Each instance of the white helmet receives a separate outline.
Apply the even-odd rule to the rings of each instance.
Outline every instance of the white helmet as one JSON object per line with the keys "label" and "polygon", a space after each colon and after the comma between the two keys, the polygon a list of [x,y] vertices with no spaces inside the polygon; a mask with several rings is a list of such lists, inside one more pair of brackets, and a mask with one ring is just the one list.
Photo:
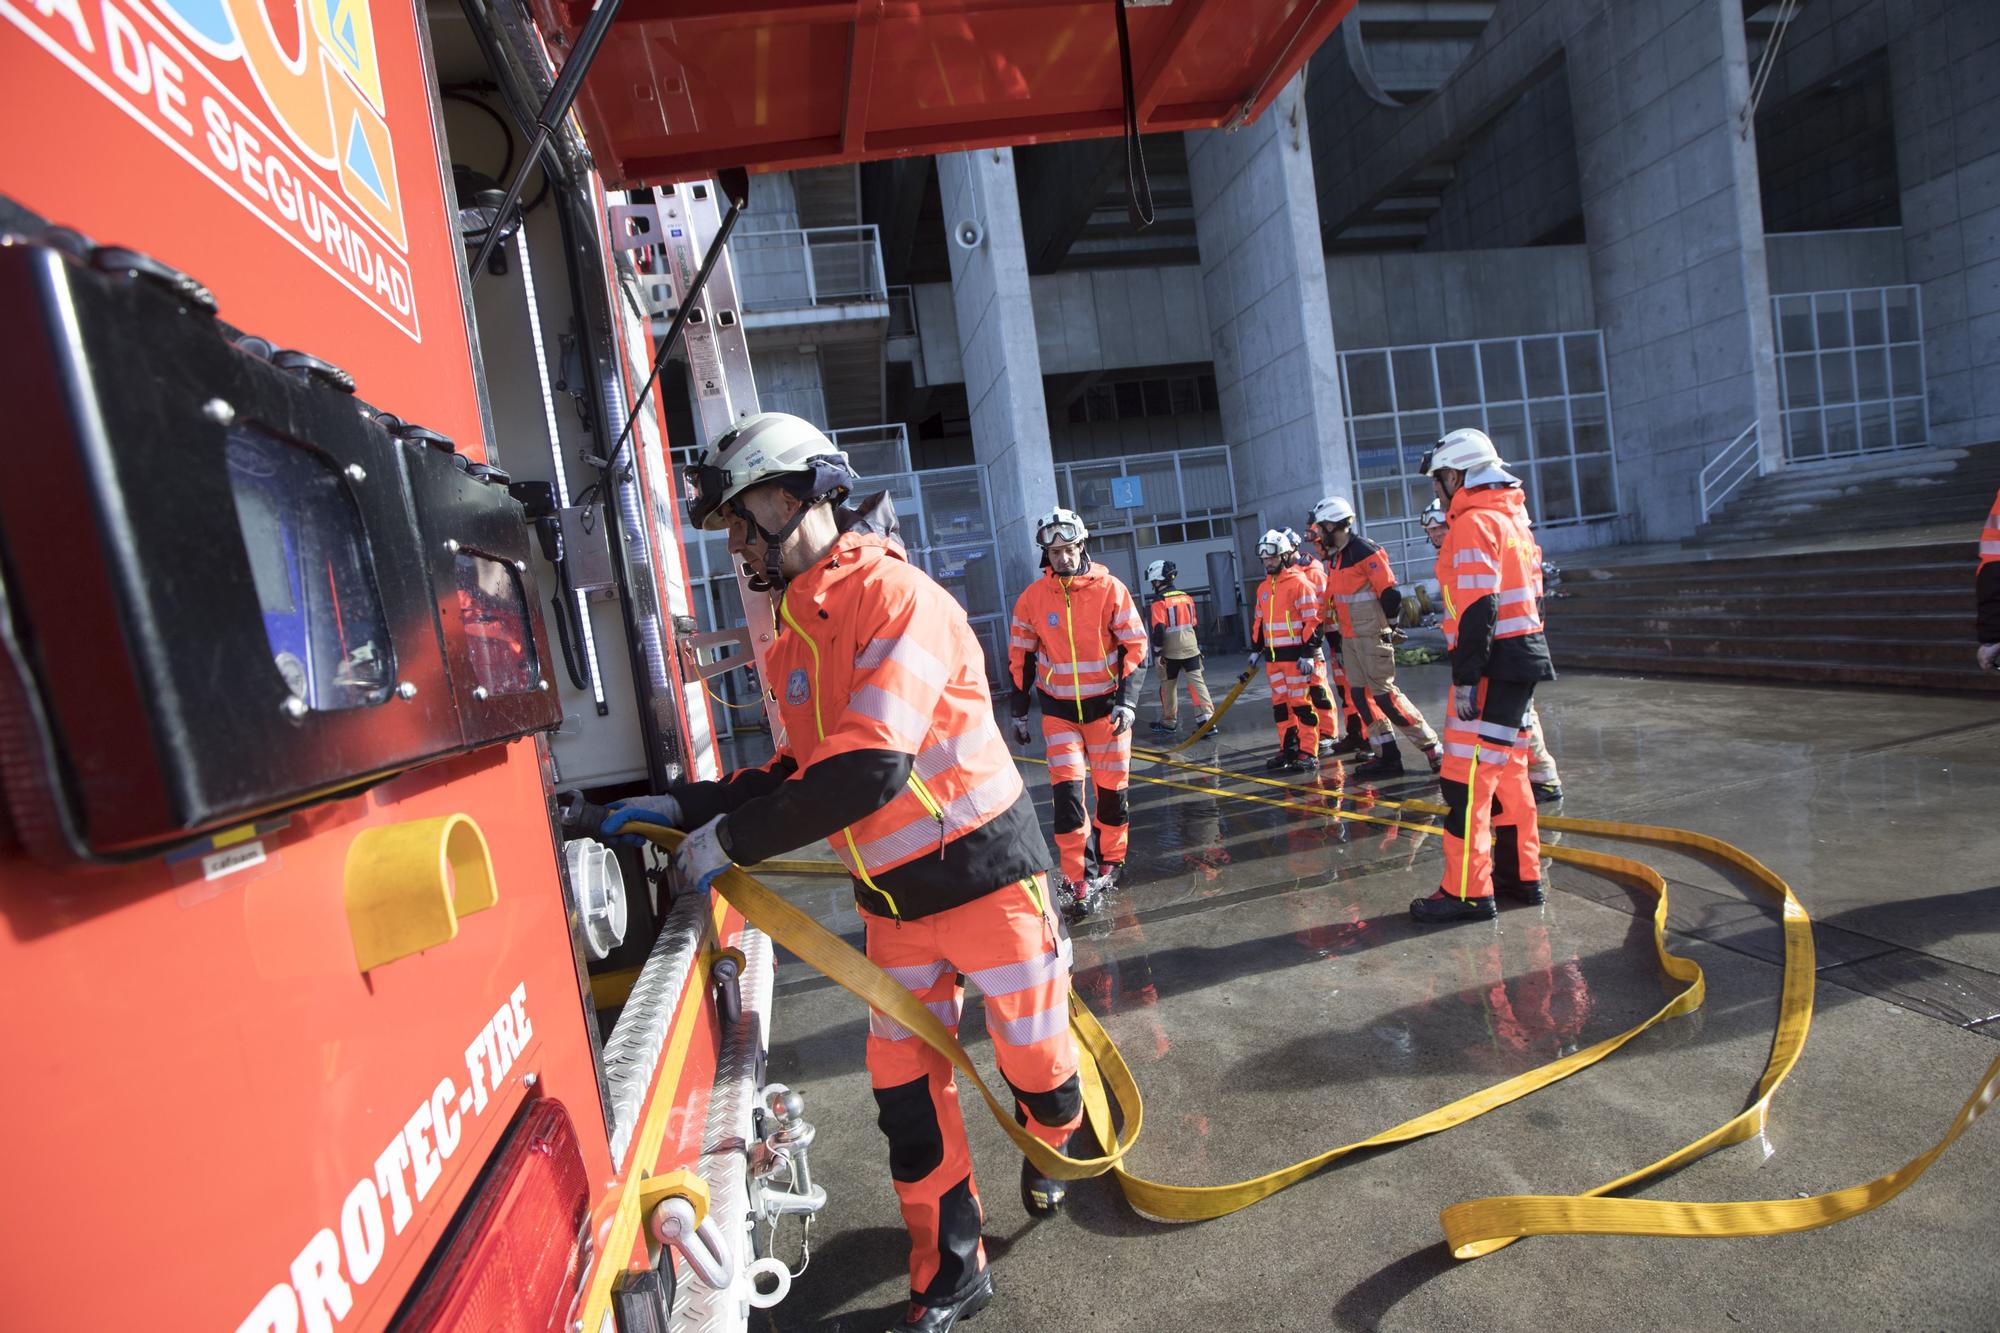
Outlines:
{"label": "white helmet", "polygon": [[1352,522],[1356,516],[1356,512],[1349,500],[1339,496],[1330,496],[1321,500],[1311,511],[1311,522],[1315,525],[1336,525],[1343,522]]}
{"label": "white helmet", "polygon": [[840,501],[859,479],[845,452],[838,450],[823,432],[802,418],[783,412],[751,414],[719,437],[698,462],[684,468],[689,519],[699,528],[718,531],[728,527],[728,503],[745,490],[762,482],[787,476],[802,479],[796,492],[806,503],[800,514],[821,500]]}
{"label": "white helmet", "polygon": [[1267,531],[1257,544],[1256,553],[1261,558],[1289,557],[1295,552],[1297,544],[1295,539],[1284,531],[1273,529]]}
{"label": "white helmet", "polygon": [[1464,474],[1463,486],[1471,487],[1496,484],[1519,485],[1518,479],[1508,472],[1489,436],[1475,428],[1459,428],[1448,433],[1421,460],[1418,470],[1427,476],[1442,468],[1456,469]]}
{"label": "white helmet", "polygon": [[1034,530],[1036,545],[1046,548],[1052,545],[1080,542],[1088,538],[1089,532],[1081,516],[1071,510],[1059,507],[1046,513],[1036,520]]}
{"label": "white helmet", "polygon": [[1149,583],[1169,582],[1177,577],[1178,570],[1175,562],[1165,559],[1152,561],[1146,568],[1144,578]]}
{"label": "white helmet", "polygon": [[1419,518],[1423,527],[1427,529],[1440,526],[1446,526],[1448,521],[1444,507],[1438,502],[1434,500],[1420,513]]}

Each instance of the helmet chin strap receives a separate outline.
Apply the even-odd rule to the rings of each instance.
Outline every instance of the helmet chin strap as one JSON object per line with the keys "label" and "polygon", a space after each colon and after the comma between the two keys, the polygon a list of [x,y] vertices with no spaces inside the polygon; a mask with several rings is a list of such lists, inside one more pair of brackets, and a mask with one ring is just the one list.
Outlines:
{"label": "helmet chin strap", "polygon": [[813,506],[804,503],[776,533],[763,527],[755,517],[739,510],[755,530],[766,549],[762,569],[750,571],[746,580],[752,590],[765,593],[781,592],[788,581],[782,570],[781,547],[795,532]]}

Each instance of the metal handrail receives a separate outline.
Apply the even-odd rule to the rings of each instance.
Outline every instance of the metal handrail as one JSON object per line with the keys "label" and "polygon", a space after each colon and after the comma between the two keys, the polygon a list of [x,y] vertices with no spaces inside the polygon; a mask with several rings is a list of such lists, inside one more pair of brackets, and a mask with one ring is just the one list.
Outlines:
{"label": "metal handrail", "polygon": [[1702,522],[1706,523],[1713,514],[1743,482],[1762,476],[1765,470],[1760,443],[1759,422],[1754,421],[1703,468],[1700,475],[1700,493]]}
{"label": "metal handrail", "polygon": [[[731,244],[745,309],[809,308],[827,304],[887,301],[888,290],[877,225],[869,224],[853,226],[785,229],[739,234]],[[796,254],[799,269],[767,270],[756,256],[787,250]],[[850,263],[828,266],[831,253],[847,251]]]}

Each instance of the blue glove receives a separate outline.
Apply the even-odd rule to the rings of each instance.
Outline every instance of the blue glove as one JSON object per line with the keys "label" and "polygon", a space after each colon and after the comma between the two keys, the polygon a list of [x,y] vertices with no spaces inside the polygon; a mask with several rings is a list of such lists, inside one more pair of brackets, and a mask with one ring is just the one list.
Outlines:
{"label": "blue glove", "polygon": [[732,867],[733,862],[720,846],[719,831],[724,816],[718,816],[688,834],[674,854],[672,867],[677,894],[708,892],[715,879]]}
{"label": "blue glove", "polygon": [[678,800],[669,793],[622,799],[611,803],[611,813],[600,826],[600,834],[617,846],[639,849],[651,845],[650,840],[637,833],[620,833],[626,824],[636,822],[656,824],[675,829],[683,827],[684,814]]}

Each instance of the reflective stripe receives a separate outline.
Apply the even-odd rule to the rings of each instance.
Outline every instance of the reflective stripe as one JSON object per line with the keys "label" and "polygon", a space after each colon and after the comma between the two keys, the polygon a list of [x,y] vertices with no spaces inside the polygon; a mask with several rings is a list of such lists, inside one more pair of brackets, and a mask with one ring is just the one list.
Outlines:
{"label": "reflective stripe", "polygon": [[1141,622],[1135,610],[1129,609],[1120,614],[1111,621],[1110,627],[1114,632],[1122,627],[1128,627],[1136,631],[1142,628]]}
{"label": "reflective stripe", "polygon": [[1364,589],[1363,591],[1342,595],[1339,599],[1350,604],[1360,605],[1376,601],[1379,595],[1371,589]]}
{"label": "reflective stripe", "polygon": [[1480,719],[1471,724],[1473,729],[1482,736],[1499,741],[1503,744],[1511,745],[1519,734],[1518,729]]}
{"label": "reflective stripe", "polygon": [[907,745],[913,749],[921,743],[928,728],[928,720],[907,702],[879,686],[866,684],[852,694],[848,707],[861,715],[884,723]]}
{"label": "reflective stripe", "polygon": [[1500,574],[1471,574],[1458,576],[1457,585],[1462,590],[1497,590],[1500,583]]}
{"label": "reflective stripe", "polygon": [[1983,557],[2000,556],[2000,536],[1995,538],[1982,540],[1980,547],[1980,552]]}
{"label": "reflective stripe", "polygon": [[1086,672],[1107,670],[1110,664],[1110,658],[1088,659],[1074,662],[1048,661],[1044,656],[1042,660],[1048,674],[1080,675]]}
{"label": "reflective stripe", "polygon": [[1535,595],[1534,590],[1523,588],[1513,589],[1502,589],[1497,596],[1497,603],[1502,606],[1514,604],[1533,602]]}
{"label": "reflective stripe", "polygon": [[[869,1027],[871,1036],[888,1041],[900,1041],[912,1038],[916,1035],[896,1021],[872,1009],[869,1014]],[[954,1001],[928,1002],[925,1007],[948,1028],[955,1028],[959,1020],[959,1005]]]}
{"label": "reflective stripe", "polygon": [[1489,553],[1476,549],[1462,549],[1455,553],[1454,564],[1476,563],[1496,570],[1500,568],[1498,563]]}
{"label": "reflective stripe", "polygon": [[1011,1046],[1026,1046],[1046,1040],[1066,1031],[1068,1027],[1068,1015],[1066,1005],[1059,1005],[1015,1019],[997,1021],[991,1006],[987,1010],[987,1025],[989,1033],[997,1040]]}
{"label": "reflective stripe", "polygon": [[946,972],[948,965],[941,960],[936,962],[900,967],[886,967],[882,970],[900,985],[914,993],[925,990],[935,984]]}
{"label": "reflective stripe", "polygon": [[1531,616],[1500,618],[1495,624],[1494,631],[1496,637],[1519,632],[1535,631],[1542,628],[1538,617]]}
{"label": "reflective stripe", "polygon": [[1003,743],[999,731],[989,717],[982,717],[973,730],[956,737],[947,738],[928,748],[917,756],[913,768],[919,778],[926,781],[960,764],[966,758],[978,753],[980,749],[995,744]]}
{"label": "reflective stripe", "polygon": [[1446,740],[1442,745],[1442,750],[1447,756],[1477,761],[1503,764],[1512,760],[1516,752],[1509,750],[1500,750],[1488,748],[1484,745],[1476,746],[1466,745]]}
{"label": "reflective stripe", "polygon": [[1037,641],[1032,638],[1025,638],[1018,635],[1010,635],[1009,643],[1010,647],[1025,650],[1023,651],[1035,649]]}
{"label": "reflective stripe", "polygon": [[938,847],[941,833],[947,842],[952,835],[978,826],[1013,802],[1021,790],[1019,771],[1011,765],[997,771],[983,783],[941,807],[942,820],[926,811],[901,827],[860,845],[858,851],[871,872],[895,864],[917,853]]}
{"label": "reflective stripe", "polygon": [[1096,697],[1109,693],[1114,686],[1107,680],[1102,680],[1088,687],[1080,683],[1061,685],[1051,683],[1043,685],[1038,682],[1038,686],[1052,697],[1067,700],[1077,700]]}
{"label": "reflective stripe", "polygon": [[927,649],[910,636],[874,639],[857,654],[855,664],[858,669],[873,670],[892,662],[933,686],[942,687],[947,681],[948,673],[943,663]]}
{"label": "reflective stripe", "polygon": [[1036,957],[990,968],[971,971],[966,974],[968,980],[989,998],[1013,994],[1046,983],[1055,982],[1061,978],[1064,966],[1058,951],[1050,950]]}

